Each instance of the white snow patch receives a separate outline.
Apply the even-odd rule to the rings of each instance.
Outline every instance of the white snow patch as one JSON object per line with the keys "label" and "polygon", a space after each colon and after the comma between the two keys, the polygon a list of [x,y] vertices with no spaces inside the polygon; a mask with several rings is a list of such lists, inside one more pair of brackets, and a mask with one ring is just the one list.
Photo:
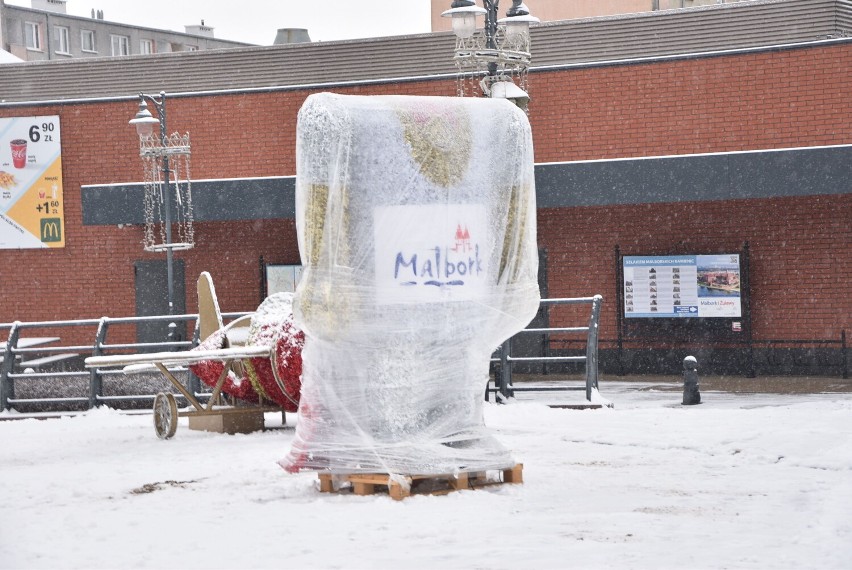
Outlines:
{"label": "white snow patch", "polygon": [[385,495],[365,496],[320,494],[313,473],[287,474],[275,463],[291,446],[292,429],[231,436],[189,430],[183,417],[176,438],[163,442],[154,435],[150,418],[103,409],[64,419],[0,421],[0,568],[566,568],[847,568],[852,555],[852,434],[849,430],[852,394],[799,395],[793,396],[705,392],[703,406],[682,408],[678,391],[658,391],[636,384],[604,383],[603,392],[616,404],[614,409],[578,411],[548,408],[552,394],[526,394],[511,405],[485,405],[486,423],[524,464],[524,483],[435,496],[415,496],[398,503]]}

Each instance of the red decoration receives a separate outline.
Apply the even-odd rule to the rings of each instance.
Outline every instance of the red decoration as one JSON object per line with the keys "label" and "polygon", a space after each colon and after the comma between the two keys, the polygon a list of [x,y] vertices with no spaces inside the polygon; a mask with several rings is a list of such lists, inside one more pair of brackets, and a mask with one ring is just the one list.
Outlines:
{"label": "red decoration", "polygon": [[[294,326],[292,315],[292,296],[288,294],[275,294],[263,302],[252,317],[247,344],[253,346],[274,346],[271,358],[253,358],[243,361],[244,374],[238,376],[233,370],[229,371],[222,390],[227,395],[254,403],[264,400],[271,401],[287,412],[297,412],[299,404],[301,385],[302,363],[301,352],[304,345],[304,333]],[[214,388],[224,368],[222,361],[205,361],[188,367],[206,384]],[[209,350],[225,347],[225,331],[221,330],[211,335],[194,350]]]}
{"label": "red decoration", "polygon": [[[259,399],[249,380],[243,377],[239,377],[230,369],[222,388],[224,394],[246,401],[257,403]],[[224,369],[224,362],[216,360],[211,360],[189,365],[189,369],[207,385],[211,388],[215,386]],[[225,332],[221,330],[212,334],[194,349],[202,351],[224,348]]]}

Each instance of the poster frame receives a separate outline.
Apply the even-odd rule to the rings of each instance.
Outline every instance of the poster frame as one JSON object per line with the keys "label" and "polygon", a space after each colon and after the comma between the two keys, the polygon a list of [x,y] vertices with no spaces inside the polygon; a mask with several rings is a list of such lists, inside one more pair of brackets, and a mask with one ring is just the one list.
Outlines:
{"label": "poster frame", "polygon": [[[626,341],[644,339],[667,340],[682,342],[709,341],[727,341],[735,344],[746,343],[751,344],[751,308],[749,243],[745,242],[739,251],[729,248],[682,252],[664,251],[622,251],[618,245],[615,246],[616,280],[616,299],[618,342],[619,348]],[[627,318],[625,312],[624,257],[649,256],[721,255],[739,253],[741,315],[737,317],[723,316],[699,317],[687,317],[668,315],[640,318]]]}
{"label": "poster frame", "polygon": [[262,302],[269,296],[270,292],[274,293],[279,291],[272,286],[271,281],[275,278],[270,274],[282,271],[295,270],[296,275],[294,275],[293,290],[290,292],[295,292],[295,287],[298,283],[299,277],[303,268],[302,263],[269,263],[264,260],[262,255],[259,260],[260,268],[260,302]]}

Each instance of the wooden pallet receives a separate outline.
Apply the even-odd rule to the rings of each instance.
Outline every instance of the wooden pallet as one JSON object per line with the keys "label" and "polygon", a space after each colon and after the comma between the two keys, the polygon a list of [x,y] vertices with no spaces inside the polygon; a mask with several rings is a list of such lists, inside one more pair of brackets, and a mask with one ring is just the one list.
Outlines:
{"label": "wooden pallet", "polygon": [[491,472],[479,472],[461,473],[454,475],[409,475],[393,478],[384,473],[365,473],[343,474],[319,473],[320,491],[327,493],[351,492],[357,495],[369,495],[386,492],[395,500],[401,500],[413,494],[446,494],[454,491],[478,488],[491,485],[523,483],[523,464],[517,464],[513,467]]}

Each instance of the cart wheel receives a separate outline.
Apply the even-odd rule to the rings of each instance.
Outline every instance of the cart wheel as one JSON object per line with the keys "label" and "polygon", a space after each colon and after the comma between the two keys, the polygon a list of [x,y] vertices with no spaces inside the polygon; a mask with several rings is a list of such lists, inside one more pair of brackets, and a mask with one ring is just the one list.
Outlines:
{"label": "cart wheel", "polygon": [[175,397],[170,393],[161,392],[156,395],[153,408],[154,425],[157,436],[161,439],[169,439],[175,435],[177,427],[178,413]]}

